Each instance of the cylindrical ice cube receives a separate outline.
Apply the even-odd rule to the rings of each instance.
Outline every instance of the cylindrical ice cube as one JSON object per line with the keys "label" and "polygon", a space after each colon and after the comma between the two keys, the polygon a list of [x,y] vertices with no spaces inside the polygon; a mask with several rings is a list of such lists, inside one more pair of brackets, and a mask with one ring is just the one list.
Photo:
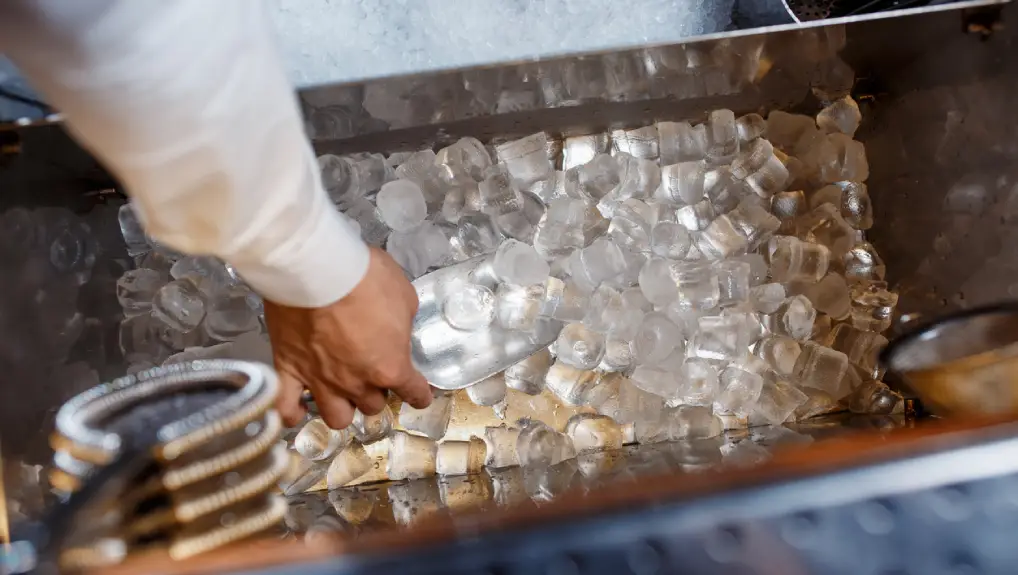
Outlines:
{"label": "cylindrical ice cube", "polygon": [[484,440],[472,436],[468,441],[444,441],[438,444],[436,466],[437,473],[441,475],[460,475],[476,473],[480,471],[484,464],[487,452]]}
{"label": "cylindrical ice cube", "polygon": [[436,471],[437,443],[431,439],[401,431],[393,432],[389,449],[387,468],[387,474],[390,480],[416,479],[433,475]]}

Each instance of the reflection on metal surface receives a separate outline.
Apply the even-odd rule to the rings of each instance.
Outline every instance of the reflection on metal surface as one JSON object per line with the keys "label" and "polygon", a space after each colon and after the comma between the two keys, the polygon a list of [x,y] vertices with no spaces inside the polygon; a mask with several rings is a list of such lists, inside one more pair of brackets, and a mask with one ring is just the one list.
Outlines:
{"label": "reflection on metal surface", "polygon": [[969,310],[914,329],[891,344],[882,355],[882,360],[888,369],[896,371],[934,413],[942,415],[1018,413],[1018,306],[1010,303]]}
{"label": "reflection on metal surface", "polygon": [[493,255],[479,257],[434,271],[414,280],[413,284],[419,300],[419,310],[415,317],[411,339],[411,356],[415,366],[434,387],[447,390],[461,389],[500,372],[549,345],[557,337],[562,323],[551,320],[538,322],[533,332],[504,329],[496,321],[478,330],[463,330],[454,328],[443,317],[442,306],[446,295],[467,285],[483,285],[494,292],[499,283],[491,268]]}

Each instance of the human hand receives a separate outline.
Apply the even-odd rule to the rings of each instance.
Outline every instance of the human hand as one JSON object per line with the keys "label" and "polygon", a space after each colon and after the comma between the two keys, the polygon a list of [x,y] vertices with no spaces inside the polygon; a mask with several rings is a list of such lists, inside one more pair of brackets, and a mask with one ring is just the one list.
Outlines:
{"label": "human hand", "polygon": [[371,247],[369,266],[365,276],[350,293],[333,304],[320,308],[297,308],[265,301],[265,318],[272,344],[275,366],[280,378],[280,393],[276,404],[284,420],[290,425],[297,425],[306,412],[300,398],[305,387],[310,390],[325,422],[333,429],[343,429],[352,422],[355,407],[367,415],[378,414],[385,405],[385,390],[392,390],[414,407],[423,408],[430,404],[432,396],[427,380],[413,367],[410,358],[410,338],[412,322],[418,308],[416,292],[397,263],[384,251]]}

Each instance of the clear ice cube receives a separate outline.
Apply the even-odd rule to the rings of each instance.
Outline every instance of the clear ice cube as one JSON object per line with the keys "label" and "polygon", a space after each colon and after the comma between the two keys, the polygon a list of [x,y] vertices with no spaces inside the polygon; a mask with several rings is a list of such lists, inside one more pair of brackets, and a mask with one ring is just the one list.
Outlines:
{"label": "clear ice cube", "polygon": [[720,375],[720,386],[721,390],[715,403],[720,409],[742,416],[749,416],[756,407],[763,388],[764,380],[760,375],[730,366],[723,370]]}
{"label": "clear ice cube", "polygon": [[550,269],[548,265],[532,246],[514,239],[508,239],[501,243],[494,254],[493,269],[500,281],[520,285],[529,285],[543,283],[548,278]]}
{"label": "clear ice cube", "polygon": [[149,312],[152,308],[152,301],[157,291],[168,281],[165,274],[155,270],[141,268],[143,269],[128,270],[117,280],[116,289],[117,298],[126,317]]}
{"label": "clear ice cube", "polygon": [[557,357],[560,361],[578,369],[588,370],[593,369],[599,364],[604,354],[604,335],[593,331],[579,323],[572,323],[565,326],[560,333],[554,344]]}
{"label": "clear ice cube", "polygon": [[739,317],[732,316],[705,316],[698,319],[698,330],[691,340],[688,351],[690,357],[696,357],[709,360],[724,361],[731,361],[743,355],[748,347],[750,336]]}
{"label": "clear ice cube", "polygon": [[657,159],[659,155],[659,137],[656,125],[652,125],[630,130],[613,130],[611,134],[612,146],[612,155],[627,154],[637,158],[653,160]]}
{"label": "clear ice cube", "polygon": [[693,204],[681,207],[676,212],[676,221],[690,231],[701,231],[707,228],[716,216],[714,207],[709,200],[705,199]]}
{"label": "clear ice cube", "polygon": [[395,232],[391,233],[386,243],[386,250],[408,274],[415,278],[425,274],[430,267],[442,265],[450,255],[450,241],[439,227],[430,221],[426,221],[419,226],[407,232]]}
{"label": "clear ice cube", "polygon": [[368,199],[361,198],[351,202],[346,208],[343,213],[358,224],[362,238],[367,243],[374,246],[383,246],[391,230],[382,220],[375,205]]}
{"label": "clear ice cube", "polygon": [[842,320],[848,318],[851,308],[849,288],[843,276],[836,272],[830,272],[816,284],[808,284],[804,293],[810,300],[816,310],[825,314],[836,320]]}
{"label": "clear ice cube", "polygon": [[818,113],[816,120],[817,126],[826,133],[839,132],[849,137],[853,137],[860,124],[862,117],[860,110],[856,102],[848,95],[833,102]]}
{"label": "clear ice cube", "polygon": [[543,132],[538,132],[527,137],[497,145],[495,149],[499,161],[505,163],[511,176],[519,182],[521,186],[526,187],[532,183],[549,177],[554,170],[547,153],[549,142],[547,135]]}
{"label": "clear ice cube", "polygon": [[728,214],[716,217],[711,223],[699,236],[697,244],[704,257],[710,260],[719,260],[745,252],[748,246],[748,242],[743,232],[737,228]]}
{"label": "clear ice cube", "polygon": [[506,369],[504,373],[504,381],[509,388],[519,391],[528,395],[538,395],[545,387],[545,379],[553,360],[549,350],[545,348]]}
{"label": "clear ice cube", "polygon": [[559,361],[554,362],[547,372],[545,379],[545,386],[563,403],[570,406],[577,406],[583,404],[590,390],[598,384],[599,374],[590,369],[578,368],[563,361],[560,356]]}
{"label": "clear ice cube", "polygon": [[692,242],[691,235],[684,225],[667,221],[661,221],[654,225],[651,231],[651,251],[657,256],[664,258],[676,260],[682,259],[687,253]]}
{"label": "clear ice cube", "polygon": [[820,345],[811,341],[807,341],[802,346],[802,351],[797,359],[794,367],[793,374],[802,386],[818,389],[825,392],[835,399],[840,399],[846,396],[851,390],[846,374],[850,367],[847,356],[843,353]]}
{"label": "clear ice cube", "polygon": [[152,315],[173,329],[183,332],[190,332],[196,328],[205,316],[205,298],[192,281],[188,279],[179,279],[163,285],[156,293],[152,301]]}
{"label": "clear ice cube", "polygon": [[850,282],[873,281],[880,281],[884,279],[886,271],[886,266],[874,246],[867,242],[859,242],[848,251],[843,258],[846,279]]}
{"label": "clear ice cube", "polygon": [[492,216],[498,216],[521,211],[523,207],[523,199],[520,192],[516,187],[508,170],[503,165],[497,165],[486,170],[484,180],[478,184],[482,209],[486,213]]}
{"label": "clear ice cube", "polygon": [[856,232],[842,217],[839,209],[833,205],[825,203],[818,206],[801,218],[799,224],[801,232],[805,234],[807,240],[823,245],[828,248],[833,258],[840,258],[853,246],[856,240]]}
{"label": "clear ice cube", "polygon": [[658,122],[657,126],[659,141],[659,153],[661,165],[668,165],[682,162],[702,160],[707,154],[707,141],[706,126],[702,124],[695,127],[686,122]]}
{"label": "clear ice cube", "polygon": [[804,242],[792,236],[773,236],[767,245],[771,264],[770,271],[771,277],[776,281],[788,283],[800,281],[809,282],[818,282],[827,272],[830,261],[830,251],[826,246],[810,242]]}
{"label": "clear ice cube", "polygon": [[[434,475],[436,471],[437,443],[429,438],[411,434],[404,431],[394,431],[389,445],[387,467],[387,475],[390,480],[397,481],[408,479],[417,479]],[[402,412],[400,418],[402,424]],[[402,405],[406,408],[407,404]]]}
{"label": "clear ice cube", "polygon": [[687,358],[678,372],[679,384],[676,396],[684,405],[711,406],[720,391],[719,377],[716,368],[707,360],[692,358]]}
{"label": "clear ice cube", "polygon": [[748,301],[750,290],[750,265],[746,262],[734,260],[724,260],[716,264],[719,289],[719,296],[718,305],[724,307]]}
{"label": "clear ice cube", "polygon": [[782,375],[788,375],[792,374],[801,349],[800,343],[791,337],[780,335],[771,335],[765,337],[756,343],[753,349],[755,356],[765,361],[773,370]]}
{"label": "clear ice cube", "polygon": [[775,313],[782,305],[785,301],[786,297],[786,291],[784,286],[779,283],[768,283],[751,288],[749,292],[749,300],[755,311],[767,314]]}
{"label": "clear ice cube", "polygon": [[495,311],[495,296],[486,286],[470,284],[459,288],[446,295],[442,303],[442,311],[444,319],[454,328],[464,330],[476,330],[490,325],[494,319]]}
{"label": "clear ice cube", "polygon": [[602,132],[589,135],[566,137],[563,143],[563,169],[567,170],[584,164],[590,161],[598,154],[608,153],[611,141],[608,133]]}
{"label": "clear ice cube", "polygon": [[253,293],[248,288],[238,287],[218,294],[207,301],[206,306],[206,314],[202,325],[206,334],[214,340],[223,341],[234,341],[245,333],[261,331],[261,324],[258,313],[251,305]]}
{"label": "clear ice cube", "polygon": [[545,299],[545,284],[539,284],[523,286],[503,283],[496,290],[496,317],[500,325],[506,329],[522,331],[531,331],[535,326]]}
{"label": "clear ice cube", "polygon": [[119,207],[118,214],[119,226],[129,255],[133,257],[143,254],[151,250],[150,244],[143,228],[130,202]]}
{"label": "clear ice cube", "polygon": [[808,396],[793,385],[788,382],[777,380],[772,382],[768,381],[764,383],[758,400],[754,410],[750,416],[752,422],[760,422],[767,425],[780,425],[792,417],[796,409],[806,403]]}
{"label": "clear ice cube", "polygon": [[453,395],[442,392],[435,392],[433,402],[427,407],[423,409],[414,408],[408,403],[403,403],[401,407],[398,420],[402,428],[422,434],[433,440],[437,441],[445,435],[449,422],[452,409]]}
{"label": "clear ice cube", "polygon": [[683,343],[683,331],[671,321],[666,314],[655,312],[645,314],[631,343],[634,359],[639,365],[655,365],[665,360],[677,346]]}
{"label": "clear ice cube", "polygon": [[752,141],[765,135],[767,124],[766,120],[758,114],[752,113],[739,117],[736,121],[736,126],[740,144],[747,144]]}
{"label": "clear ice cube", "polygon": [[507,385],[501,373],[487,378],[468,387],[466,390],[468,398],[475,404],[481,406],[493,406],[505,400],[507,391]]}
{"label": "clear ice cube", "polygon": [[690,161],[662,166],[661,171],[661,184],[654,194],[654,198],[658,201],[680,205],[693,204],[704,198],[705,180],[707,169],[706,163],[702,161]]}
{"label": "clear ice cube", "polygon": [[706,123],[707,143],[707,157],[713,164],[723,164],[728,163],[739,153],[739,143],[738,130],[734,114],[731,110],[719,109],[711,112]]}
{"label": "clear ice cube", "polygon": [[672,279],[678,290],[678,306],[683,309],[710,310],[717,306],[720,295],[716,271],[710,263],[705,261],[685,261],[668,263]]}
{"label": "clear ice cube", "polygon": [[526,468],[546,468],[575,457],[576,453],[571,439],[567,435],[557,432],[540,421],[530,421],[519,433],[516,445],[516,455],[520,466]]}

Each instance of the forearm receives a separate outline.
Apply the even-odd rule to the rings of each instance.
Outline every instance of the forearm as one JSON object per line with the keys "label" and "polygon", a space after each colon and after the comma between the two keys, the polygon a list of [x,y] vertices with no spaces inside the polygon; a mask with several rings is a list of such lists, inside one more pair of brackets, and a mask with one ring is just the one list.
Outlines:
{"label": "forearm", "polygon": [[71,131],[113,171],[132,197],[149,235],[181,251],[216,255],[231,263],[246,280],[266,298],[288,305],[314,307],[333,302],[351,290],[367,269],[368,251],[352,227],[338,216],[321,187],[314,157],[305,137],[293,93],[280,62],[262,4],[253,0],[140,0],[26,1],[7,5],[1,19],[7,51],[39,90],[64,113]]}

